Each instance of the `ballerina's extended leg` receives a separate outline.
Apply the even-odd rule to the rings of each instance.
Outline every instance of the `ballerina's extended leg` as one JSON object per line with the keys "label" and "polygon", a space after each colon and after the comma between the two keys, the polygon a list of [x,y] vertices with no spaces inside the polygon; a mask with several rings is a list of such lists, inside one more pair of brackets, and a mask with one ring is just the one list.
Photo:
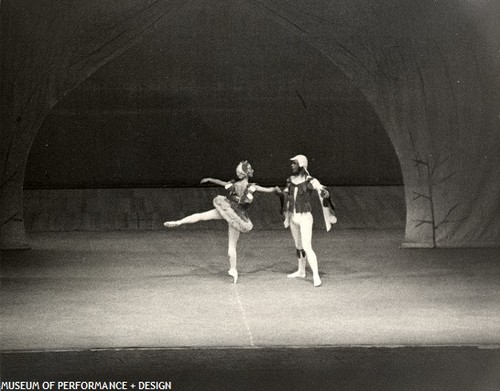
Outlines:
{"label": "ballerina's extended leg", "polygon": [[170,221],[164,222],[164,226],[170,228],[179,226],[185,224],[191,224],[196,223],[202,221],[215,220],[219,220],[223,218],[215,208],[206,212],[196,213],[186,217],[180,220],[174,221]]}

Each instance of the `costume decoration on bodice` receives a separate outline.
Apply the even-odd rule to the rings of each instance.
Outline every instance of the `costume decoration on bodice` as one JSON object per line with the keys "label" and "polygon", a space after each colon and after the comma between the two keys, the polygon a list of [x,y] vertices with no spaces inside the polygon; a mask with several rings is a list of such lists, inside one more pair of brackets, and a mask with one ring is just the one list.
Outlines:
{"label": "costume decoration on bodice", "polygon": [[253,194],[256,190],[255,184],[249,182],[245,187],[241,186],[239,181],[231,180],[225,188],[229,191],[228,198],[229,200],[233,201],[246,208],[253,202],[254,198]]}

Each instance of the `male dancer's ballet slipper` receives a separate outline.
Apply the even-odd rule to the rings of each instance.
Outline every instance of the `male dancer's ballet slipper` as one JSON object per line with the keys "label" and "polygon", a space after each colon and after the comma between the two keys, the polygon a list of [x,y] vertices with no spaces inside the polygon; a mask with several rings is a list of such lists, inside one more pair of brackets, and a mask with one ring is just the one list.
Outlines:
{"label": "male dancer's ballet slipper", "polygon": [[166,221],[168,222],[164,222],[164,226],[167,227],[176,227],[180,225],[177,221]]}
{"label": "male dancer's ballet slipper", "polygon": [[298,260],[298,268],[296,272],[287,275],[288,278],[305,278],[306,276],[306,260],[304,256],[299,254],[302,250],[297,250],[297,253],[299,257]]}
{"label": "male dancer's ballet slipper", "polygon": [[233,283],[236,284],[238,279],[238,273],[236,269],[229,269],[228,274],[234,278]]}
{"label": "male dancer's ballet slipper", "polygon": [[288,278],[305,278],[306,276],[306,272],[297,271],[293,273],[287,275]]}

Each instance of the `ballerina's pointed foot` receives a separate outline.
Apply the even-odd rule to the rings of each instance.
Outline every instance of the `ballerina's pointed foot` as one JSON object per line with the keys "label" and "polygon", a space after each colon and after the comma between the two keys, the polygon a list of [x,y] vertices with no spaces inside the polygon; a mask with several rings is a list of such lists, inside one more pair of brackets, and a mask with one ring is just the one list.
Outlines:
{"label": "ballerina's pointed foot", "polygon": [[233,283],[236,284],[238,279],[238,273],[236,269],[229,269],[228,274],[233,277]]}
{"label": "ballerina's pointed foot", "polygon": [[313,283],[314,287],[318,287],[322,285],[322,282],[319,276],[313,278]]}
{"label": "ballerina's pointed foot", "polygon": [[304,278],[306,277],[306,273],[301,271],[297,271],[293,273],[287,275],[288,278]]}
{"label": "ballerina's pointed foot", "polygon": [[178,221],[166,221],[168,222],[164,222],[164,226],[166,227],[173,228],[171,227],[176,227],[180,225]]}

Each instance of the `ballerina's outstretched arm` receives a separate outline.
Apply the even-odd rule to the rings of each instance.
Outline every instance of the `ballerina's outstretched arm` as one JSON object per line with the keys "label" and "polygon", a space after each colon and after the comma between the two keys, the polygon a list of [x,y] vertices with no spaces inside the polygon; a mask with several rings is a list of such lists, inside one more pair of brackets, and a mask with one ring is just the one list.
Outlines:
{"label": "ballerina's outstretched arm", "polygon": [[200,182],[200,184],[202,184],[210,182],[224,187],[228,185],[231,182],[223,181],[218,179],[210,178],[203,178]]}

